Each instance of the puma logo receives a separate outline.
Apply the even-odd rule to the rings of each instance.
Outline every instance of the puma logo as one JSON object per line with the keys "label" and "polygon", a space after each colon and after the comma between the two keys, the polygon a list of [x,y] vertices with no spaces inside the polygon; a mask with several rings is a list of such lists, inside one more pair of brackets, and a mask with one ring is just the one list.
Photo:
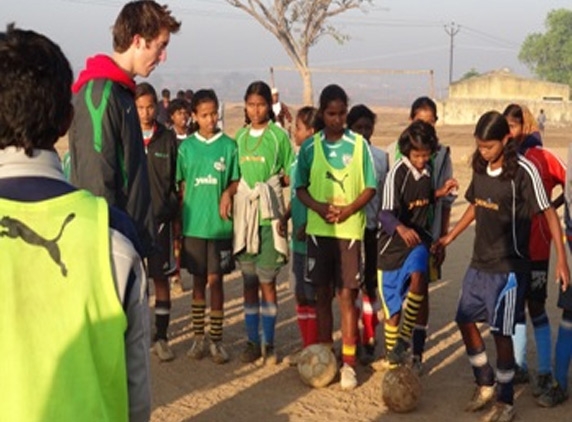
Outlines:
{"label": "puma logo", "polygon": [[4,216],[0,221],[0,227],[6,228],[6,230],[0,232],[0,237],[7,237],[15,239],[19,237],[28,244],[42,247],[46,249],[53,260],[60,268],[63,276],[67,278],[67,269],[65,265],[61,260],[61,255],[59,247],[57,243],[61,237],[67,224],[71,222],[75,217],[75,213],[70,213],[65,219],[57,236],[52,239],[46,239],[39,235],[32,229],[22,222],[9,216]]}
{"label": "puma logo", "polygon": [[344,182],[348,176],[347,172],[343,177],[342,180],[337,179],[330,171],[327,171],[326,174],[326,179],[332,180],[334,182],[338,184],[344,193],[345,193]]}

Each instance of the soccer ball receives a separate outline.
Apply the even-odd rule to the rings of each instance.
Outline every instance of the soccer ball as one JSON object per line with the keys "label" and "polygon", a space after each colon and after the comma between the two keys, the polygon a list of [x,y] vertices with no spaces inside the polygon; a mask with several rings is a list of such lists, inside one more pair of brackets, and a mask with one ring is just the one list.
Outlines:
{"label": "soccer ball", "polygon": [[300,377],[305,384],[317,388],[325,387],[334,380],[338,370],[336,358],[330,347],[322,344],[315,344],[307,347],[301,352],[298,362],[298,370]]}
{"label": "soccer ball", "polygon": [[422,388],[419,378],[409,367],[401,365],[394,369],[389,369],[384,375],[382,382],[382,398],[388,408],[393,411],[399,413],[406,413],[415,409],[421,396]]}

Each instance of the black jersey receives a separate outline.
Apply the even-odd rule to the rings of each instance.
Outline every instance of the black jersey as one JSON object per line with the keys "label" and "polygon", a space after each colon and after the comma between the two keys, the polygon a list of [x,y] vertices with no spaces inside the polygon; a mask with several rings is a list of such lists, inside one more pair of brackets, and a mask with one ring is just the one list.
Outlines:
{"label": "black jersey", "polygon": [[[389,172],[385,182],[381,207],[381,211],[389,212],[398,219],[400,223],[415,230],[429,248],[432,240],[430,218],[434,201],[434,190],[429,166],[422,172],[416,171],[406,159],[403,158],[396,162],[393,168]],[[408,247],[396,231],[383,227],[383,221],[378,244],[379,251],[378,262],[378,268],[385,270],[394,270],[400,268],[412,249]]]}
{"label": "black jersey", "polygon": [[531,220],[533,215],[547,209],[550,205],[538,171],[532,163],[520,155],[518,161],[518,168],[513,179],[502,179],[497,175],[473,173],[473,177],[465,196],[468,201],[475,206],[475,214],[476,224],[473,255],[470,266],[480,270],[492,272],[529,271],[528,250]]}

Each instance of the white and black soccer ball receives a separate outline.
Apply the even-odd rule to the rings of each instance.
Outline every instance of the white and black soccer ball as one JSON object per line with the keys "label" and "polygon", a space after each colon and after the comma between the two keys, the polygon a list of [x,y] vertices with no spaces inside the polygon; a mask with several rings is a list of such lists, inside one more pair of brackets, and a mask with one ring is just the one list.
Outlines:
{"label": "white and black soccer ball", "polygon": [[300,377],[304,383],[312,387],[319,388],[324,387],[331,383],[335,377],[338,371],[338,365],[335,356],[330,347],[322,344],[316,344],[306,347],[301,353],[298,362],[298,370]]}

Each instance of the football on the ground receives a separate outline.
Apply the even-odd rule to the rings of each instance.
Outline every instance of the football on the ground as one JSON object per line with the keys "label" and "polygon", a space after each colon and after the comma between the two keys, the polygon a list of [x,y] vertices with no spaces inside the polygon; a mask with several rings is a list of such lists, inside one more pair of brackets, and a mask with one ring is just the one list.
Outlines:
{"label": "football on the ground", "polygon": [[417,406],[421,396],[422,388],[419,378],[408,366],[401,365],[396,368],[387,370],[382,379],[382,398],[388,408],[393,411],[399,413],[406,413],[414,410]]}
{"label": "football on the ground", "polygon": [[315,344],[307,347],[302,351],[299,357],[297,366],[300,377],[305,384],[317,388],[325,387],[332,382],[336,375],[338,370],[338,365],[335,356],[330,347],[322,344]]}

